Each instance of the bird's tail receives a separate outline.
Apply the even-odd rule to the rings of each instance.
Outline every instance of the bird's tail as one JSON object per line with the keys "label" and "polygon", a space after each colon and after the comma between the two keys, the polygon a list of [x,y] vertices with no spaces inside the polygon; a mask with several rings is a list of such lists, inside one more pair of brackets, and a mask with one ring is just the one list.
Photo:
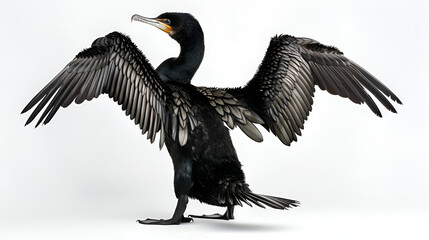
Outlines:
{"label": "bird's tail", "polygon": [[237,183],[231,183],[227,181],[223,181],[218,193],[218,204],[213,204],[215,205],[224,206],[243,205],[242,202],[252,207],[252,203],[253,204],[262,208],[266,206],[276,209],[280,209],[282,210],[300,206],[299,205],[299,201],[261,194],[257,194],[251,191],[248,184],[239,182]]}
{"label": "bird's tail", "polygon": [[243,202],[251,206],[252,206],[251,203],[255,204],[255,205],[260,207],[263,208],[266,206],[276,209],[285,210],[283,209],[288,209],[293,207],[297,207],[300,205],[299,201],[288,199],[273,196],[269,196],[260,194],[258,194],[251,192],[243,192],[242,194],[242,198]]}

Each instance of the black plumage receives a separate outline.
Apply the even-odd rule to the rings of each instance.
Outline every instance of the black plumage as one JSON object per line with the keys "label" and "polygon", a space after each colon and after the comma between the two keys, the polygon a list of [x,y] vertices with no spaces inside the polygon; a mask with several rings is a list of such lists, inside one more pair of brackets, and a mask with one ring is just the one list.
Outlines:
{"label": "black plumage", "polygon": [[298,206],[298,201],[252,193],[247,184],[228,131],[237,126],[250,138],[259,142],[264,139],[255,124],[260,124],[279,138],[281,142],[287,145],[296,140],[311,109],[316,85],[332,94],[348,98],[355,103],[366,103],[376,115],[381,116],[380,110],[366,90],[370,92],[390,111],[397,112],[386,96],[401,104],[399,98],[366,70],[348,59],[336,48],[323,45],[312,39],[280,35],[272,38],[265,56],[254,77],[243,88],[217,88],[197,87],[190,84],[192,78],[201,63],[204,53],[204,39],[203,32],[197,20],[188,13],[165,13],[153,19],[134,15],[132,19],[151,24],[166,32],[181,45],[181,52],[177,58],[168,58],[155,70],[129,37],[117,32],[111,33],[94,41],[91,47],[81,52],[24,107],[23,113],[36,106],[25,125],[30,124],[41,111],[42,113],[36,125],[47,124],[61,107],[66,107],[73,102],[79,103],[96,98],[101,94],[106,94],[120,105],[152,143],[159,132],[159,147],[166,145],[174,164],[174,189],[179,202],[171,219],[163,220],[148,219],[138,221],[144,224],[176,224],[193,220],[184,215],[189,196],[209,204],[228,208],[225,214],[193,216],[220,219],[233,219],[234,206],[244,204],[283,209]]}

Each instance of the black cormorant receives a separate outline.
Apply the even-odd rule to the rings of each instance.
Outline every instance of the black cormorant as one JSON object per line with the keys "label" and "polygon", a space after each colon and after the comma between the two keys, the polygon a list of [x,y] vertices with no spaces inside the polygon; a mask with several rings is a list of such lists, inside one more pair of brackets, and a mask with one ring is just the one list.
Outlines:
{"label": "black cormorant", "polygon": [[[47,105],[36,125],[48,123],[60,107],[68,107],[73,101],[79,104],[86,100],[91,100],[103,93],[114,99],[153,143],[156,135],[160,132],[159,147],[166,145],[174,164],[174,187],[178,203],[171,219],[154,219],[138,220],[143,224],[177,224],[191,221],[191,217],[200,217],[218,219],[233,219],[234,205],[252,204],[262,207],[267,206],[277,209],[285,209],[299,205],[298,201],[253,193],[247,184],[229,134],[229,128],[239,127],[247,136],[258,142],[264,139],[254,124],[259,124],[278,137],[281,142],[287,145],[296,140],[311,109],[315,84],[332,94],[348,98],[355,103],[366,103],[376,115],[381,116],[380,111],[366,90],[370,92],[390,111],[397,112],[386,96],[401,104],[397,96],[367,71],[347,58],[337,48],[324,45],[312,39],[281,35],[272,38],[262,62],[253,78],[242,88],[219,88],[197,87],[190,83],[203,58],[204,52],[204,36],[198,21],[188,13],[164,13],[155,18],[147,18],[133,14],[132,19],[152,25],[167,33],[180,44],[181,50],[178,58],[168,58],[155,70],[129,37],[117,32],[113,32],[94,41],[91,47],[82,51],[30,101],[22,113],[26,112],[38,104],[26,123],[30,123]],[[227,211],[223,214],[184,217],[189,197],[213,205],[226,207]]]}

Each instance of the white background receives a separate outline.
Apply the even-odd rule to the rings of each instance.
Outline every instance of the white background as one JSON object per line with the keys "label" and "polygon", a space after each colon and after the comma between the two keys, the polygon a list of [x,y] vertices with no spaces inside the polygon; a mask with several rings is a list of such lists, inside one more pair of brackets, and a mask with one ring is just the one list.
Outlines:
{"label": "white background", "polygon": [[[429,9],[427,1],[408,0],[394,1],[211,1],[90,1],[86,0],[60,1],[1,1],[0,25],[0,239],[141,239],[171,237],[198,239],[261,237],[285,237],[289,239],[426,239],[429,235],[425,229],[429,220],[429,155],[426,148],[428,131],[428,78]],[[232,132],[233,140],[251,188],[256,192],[300,200],[303,206],[289,211],[245,207],[236,209],[236,220],[230,222],[198,220],[191,224],[169,227],[138,225],[136,219],[170,217],[176,204],[172,184],[173,170],[166,148],[159,152],[157,144],[151,145],[116,104],[105,96],[90,102],[60,110],[50,124],[34,129],[34,124],[23,128],[29,114],[19,115],[22,109],[34,95],[80,51],[88,46],[98,37],[117,31],[128,34],[155,67],[166,58],[178,55],[179,46],[164,33],[150,26],[129,20],[134,13],[154,17],[165,11],[191,12],[200,22],[205,34],[206,53],[202,64],[193,81],[194,85],[228,87],[244,85],[253,75],[262,59],[271,37],[281,33],[313,38],[325,44],[337,46],[347,56],[374,74],[399,96],[405,105],[396,105],[399,115],[382,109],[383,118],[378,118],[365,106],[355,104],[317,89],[312,113],[299,140],[290,147],[284,146],[272,135],[263,130],[264,143],[255,143],[238,130]],[[191,200],[186,213],[198,214],[225,211]]]}

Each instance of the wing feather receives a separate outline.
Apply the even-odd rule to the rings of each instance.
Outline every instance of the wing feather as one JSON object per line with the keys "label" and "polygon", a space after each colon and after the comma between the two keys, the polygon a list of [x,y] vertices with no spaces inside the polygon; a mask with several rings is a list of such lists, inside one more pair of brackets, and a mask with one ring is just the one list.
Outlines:
{"label": "wing feather", "polygon": [[[332,94],[348,98],[355,103],[366,103],[376,115],[381,116],[381,113],[376,104],[367,91],[374,95],[389,111],[397,112],[386,96],[401,104],[398,97],[377,79],[360,66],[344,57],[342,52],[335,48],[323,45],[316,41],[308,38],[297,38],[286,35],[273,37],[264,58],[257,72],[251,81],[243,88],[226,90],[250,111],[263,120],[261,124],[279,138],[281,142],[287,145],[297,140],[297,135],[301,135],[301,131],[304,127],[304,123],[312,109],[313,98],[316,85]],[[215,99],[213,104],[221,115],[226,114],[219,108],[220,100]]]}
{"label": "wing feather", "polygon": [[[323,45],[316,41],[306,38],[297,38],[303,58],[310,64],[311,70],[314,76],[315,82],[322,90],[326,89],[329,93],[346,97],[356,103],[361,103],[365,102],[375,114],[381,117],[381,113],[376,104],[369,95],[366,90],[375,96],[389,111],[396,112],[395,108],[385,96],[389,97],[397,103],[402,104],[397,96],[381,82],[367,71],[352,61],[344,57],[343,53],[336,48]],[[335,88],[329,84],[333,79],[339,87]]]}
{"label": "wing feather", "polygon": [[208,88],[206,87],[198,87],[197,90],[203,94],[208,100],[211,106],[213,106],[219,116],[230,129],[234,129],[235,126],[238,126],[247,136],[255,141],[260,142],[263,140],[262,135],[258,129],[254,124],[255,123],[263,124],[263,120],[254,112],[250,109],[244,101],[240,101],[234,95],[235,89]]}
{"label": "wing feather", "polygon": [[[27,121],[26,125],[32,122],[40,112],[42,112],[36,126],[42,123],[47,124],[54,116],[60,107],[68,107],[74,100],[77,104],[97,98],[100,94],[105,93],[120,105],[125,112],[141,129],[143,134],[147,133],[147,138],[154,142],[157,132],[161,131],[159,147],[163,147],[166,134],[172,135],[179,131],[179,140],[181,145],[186,144],[189,132],[188,125],[194,128],[197,121],[192,117],[191,104],[188,98],[185,110],[181,110],[181,116],[175,116],[169,107],[175,103],[170,102],[173,97],[170,86],[162,82],[158,75],[140,51],[128,37],[116,32],[114,32],[106,36],[95,40],[91,47],[81,52],[30,101],[24,109],[23,113],[28,111],[38,104]],[[181,126],[169,125],[176,120],[172,118],[180,118]],[[181,93],[179,97],[180,103],[185,102]]]}

